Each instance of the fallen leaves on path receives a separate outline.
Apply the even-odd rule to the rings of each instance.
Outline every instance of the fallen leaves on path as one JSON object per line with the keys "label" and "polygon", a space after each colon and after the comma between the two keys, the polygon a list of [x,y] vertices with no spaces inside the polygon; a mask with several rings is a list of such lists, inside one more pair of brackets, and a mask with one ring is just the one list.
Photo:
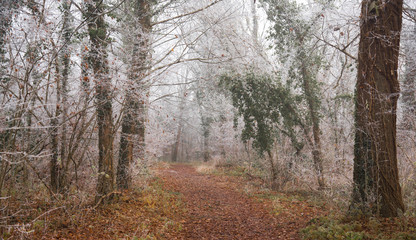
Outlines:
{"label": "fallen leaves on path", "polygon": [[254,194],[254,199],[243,192],[245,182],[240,178],[228,176],[200,174],[191,166],[187,165],[174,165],[169,169],[163,169],[159,171],[159,177],[163,179],[165,187],[182,194],[182,198],[186,205],[187,210],[183,220],[183,230],[176,235],[173,239],[300,239],[298,231],[306,226],[306,223],[323,212],[322,210],[310,205],[306,202],[288,198],[281,197],[262,196]]}
{"label": "fallen leaves on path", "polygon": [[323,210],[289,194],[276,193],[257,189],[251,186],[248,180],[242,177],[199,173],[190,165],[173,165],[156,170],[159,178],[152,180],[148,187],[141,190],[135,190],[123,192],[117,195],[117,199],[113,203],[97,207],[89,206],[79,206],[76,211],[72,212],[64,208],[42,215],[33,225],[30,239],[124,239],[128,240],[151,239],[243,239],[300,239],[298,231],[306,225],[311,219],[323,214]]}

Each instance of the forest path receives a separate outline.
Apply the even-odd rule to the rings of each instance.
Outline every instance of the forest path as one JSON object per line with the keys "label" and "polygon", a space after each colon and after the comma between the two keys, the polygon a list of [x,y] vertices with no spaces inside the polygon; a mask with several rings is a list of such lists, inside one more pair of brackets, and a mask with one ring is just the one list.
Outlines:
{"label": "forest path", "polygon": [[[320,211],[302,201],[296,200],[273,200],[268,199],[261,201],[258,199],[250,197],[244,193],[244,181],[237,177],[198,173],[193,166],[179,164],[173,165],[168,169],[159,170],[158,175],[164,181],[164,185],[167,189],[180,193],[187,209],[183,221],[183,230],[174,238],[179,239],[300,239],[298,233],[299,229],[303,228],[309,220],[317,215]],[[280,211],[275,212],[276,206]]]}

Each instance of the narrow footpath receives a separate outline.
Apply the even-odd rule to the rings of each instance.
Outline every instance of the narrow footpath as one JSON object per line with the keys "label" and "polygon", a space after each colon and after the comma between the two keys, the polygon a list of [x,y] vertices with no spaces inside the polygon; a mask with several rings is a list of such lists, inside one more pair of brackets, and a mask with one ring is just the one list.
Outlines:
{"label": "narrow footpath", "polygon": [[[298,200],[276,200],[264,199],[260,200],[249,196],[243,191],[245,183],[236,177],[198,173],[193,166],[186,165],[174,165],[167,169],[160,170],[158,175],[164,182],[165,187],[171,191],[174,191],[181,195],[187,209],[183,223],[183,229],[175,239],[287,239],[300,239],[298,233],[299,229],[305,227],[308,221],[315,217],[322,214],[321,210],[307,204],[306,202]],[[279,211],[275,211],[276,207]]]}

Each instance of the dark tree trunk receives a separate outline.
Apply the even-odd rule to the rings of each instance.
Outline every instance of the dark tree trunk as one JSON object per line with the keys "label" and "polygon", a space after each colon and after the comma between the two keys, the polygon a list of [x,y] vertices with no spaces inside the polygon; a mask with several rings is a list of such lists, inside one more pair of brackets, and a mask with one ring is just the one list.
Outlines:
{"label": "dark tree trunk", "polygon": [[270,165],[271,175],[271,187],[272,189],[277,190],[281,187],[280,186],[278,182],[278,170],[275,163],[274,164],[273,156],[270,150],[267,150],[268,157]]}
{"label": "dark tree trunk", "polygon": [[130,163],[133,162],[135,143],[137,143],[138,158],[143,159],[145,156],[145,141],[146,97],[146,84],[144,81],[149,67],[150,49],[149,35],[151,31],[151,18],[150,5],[148,0],[132,0],[126,2],[128,9],[133,8],[133,17],[129,24],[133,27],[132,31],[139,31],[134,35],[133,42],[133,47],[132,58],[129,77],[130,83],[127,90],[125,101],[125,105],[122,120],[122,126],[120,142],[119,157],[117,169],[117,187],[121,189],[128,189],[131,184],[131,177],[129,173]]}
{"label": "dark tree trunk", "polygon": [[203,117],[202,115],[202,121],[203,139],[203,160],[204,162],[208,162],[210,157],[209,149],[209,145],[210,127],[211,119],[208,117]]}
{"label": "dark tree trunk", "polygon": [[[128,189],[130,185],[131,181],[131,177],[129,172],[129,168],[130,164],[133,160],[134,136],[135,129],[135,125],[133,122],[134,117],[137,117],[137,113],[132,113],[124,112],[122,123],[121,135],[120,140],[119,157],[118,161],[116,181],[117,181],[117,187],[120,189]],[[135,103],[129,103],[132,104],[137,104]],[[132,108],[131,104],[129,107]]]}
{"label": "dark tree trunk", "polygon": [[111,80],[109,77],[109,73],[106,47],[108,42],[107,35],[107,30],[105,20],[104,8],[102,0],[94,0],[88,4],[88,14],[92,20],[88,25],[91,47],[90,56],[96,84],[96,105],[98,129],[98,141],[99,157],[98,161],[99,169],[98,177],[96,201],[108,202],[111,198],[111,194],[114,189],[113,149],[113,137],[112,100],[112,89]]}
{"label": "dark tree trunk", "polygon": [[[87,110],[89,103],[91,99],[91,95],[90,70],[91,59],[90,52],[90,43],[85,43],[85,45],[81,45],[81,65],[80,63],[81,77],[80,82],[82,91],[80,95],[80,100],[83,104],[82,110],[81,113],[81,126],[84,126],[86,120],[87,114]],[[87,4],[83,4],[83,8],[86,13],[88,13],[88,6]],[[88,18],[88,14],[84,14],[83,18],[85,19]]]}
{"label": "dark tree trunk", "polygon": [[173,149],[172,158],[172,162],[177,162],[179,149],[181,138],[182,128],[181,124],[179,124],[176,137],[175,143]]}
{"label": "dark tree trunk", "polygon": [[62,121],[61,144],[61,158],[63,162],[63,171],[60,180],[62,188],[61,191],[66,191],[67,186],[67,182],[70,160],[67,153],[67,125],[66,121],[68,120],[68,80],[70,72],[70,58],[71,54],[68,45],[70,44],[72,31],[71,28],[71,20],[70,11],[72,3],[65,1],[62,4],[62,8],[64,12],[63,27],[64,45],[62,49],[62,54],[61,58],[63,68],[62,73]]}
{"label": "dark tree trunk", "polygon": [[[81,69],[80,81],[81,91],[79,97],[79,101],[82,107],[80,111],[80,124],[81,128],[76,139],[73,140],[74,144],[71,150],[68,154],[68,160],[71,160],[73,162],[74,166],[75,183],[78,184],[78,166],[80,166],[83,160],[83,156],[85,153],[87,148],[84,148],[81,153],[78,157],[78,161],[74,161],[74,156],[78,148],[86,143],[87,140],[84,137],[84,133],[86,133],[90,125],[95,121],[94,115],[87,119],[88,113],[88,109],[90,102],[92,98],[92,92],[90,80],[90,67],[91,59],[89,51],[91,48],[89,43],[85,43],[81,45],[81,58],[80,71]],[[88,7],[87,3],[83,3],[82,7],[84,11],[83,17],[84,19],[88,18]]]}
{"label": "dark tree trunk", "polygon": [[58,160],[59,153],[58,152],[58,132],[57,119],[56,117],[51,120],[51,134],[50,132],[51,143],[52,153],[50,165],[51,186],[51,190],[56,194],[59,190],[59,172],[60,170]]}
{"label": "dark tree trunk", "polygon": [[361,31],[358,60],[358,75],[356,89],[356,104],[355,123],[356,127],[354,151],[354,170],[353,179],[354,183],[351,210],[360,210],[364,213],[368,213],[387,217],[394,217],[404,211],[404,207],[399,180],[397,162],[396,135],[396,118],[397,102],[399,95],[399,85],[397,73],[401,29],[402,23],[402,0],[391,1],[369,0],[362,0]]}
{"label": "dark tree trunk", "polygon": [[1,54],[4,54],[3,49],[5,42],[5,37],[9,30],[10,25],[12,22],[13,15],[15,14],[15,10],[19,8],[23,1],[21,0],[3,0],[1,1],[0,12],[0,50]]}
{"label": "dark tree trunk", "polygon": [[[15,11],[15,10],[19,5],[20,1],[14,0],[2,0],[0,6],[0,63],[4,63],[8,61],[7,60],[5,56],[6,51],[4,48],[6,42],[6,38],[8,31],[9,33],[9,28],[12,22],[13,15]],[[1,82],[5,82],[9,79],[5,71],[4,67],[0,64],[0,80]]]}

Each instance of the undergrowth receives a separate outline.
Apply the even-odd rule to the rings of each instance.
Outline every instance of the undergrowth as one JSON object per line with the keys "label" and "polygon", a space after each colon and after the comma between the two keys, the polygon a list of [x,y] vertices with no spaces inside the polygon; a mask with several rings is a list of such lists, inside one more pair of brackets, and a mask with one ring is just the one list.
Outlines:
{"label": "undergrowth", "polygon": [[[387,219],[372,218],[365,220],[358,220],[344,219],[334,216],[345,216],[341,211],[346,208],[344,202],[349,202],[349,194],[340,195],[333,190],[332,195],[338,196],[337,200],[328,200],[328,192],[310,191],[272,191],[264,182],[260,185],[255,183],[260,179],[264,179],[265,173],[259,169],[253,168],[249,169],[246,167],[235,164],[231,164],[227,162],[226,164],[217,164],[210,168],[210,174],[244,177],[251,183],[246,185],[244,189],[244,193],[258,201],[271,203],[271,211],[272,215],[291,214],[295,211],[306,213],[310,212],[309,216],[318,215],[322,214],[321,210],[327,213],[310,221],[306,227],[300,231],[303,240],[394,240],[416,240],[416,219],[414,215],[415,210],[410,207],[404,217]],[[317,213],[312,209],[320,209]],[[342,205],[338,198],[342,198]],[[331,191],[330,188],[325,191]]]}
{"label": "undergrowth", "polygon": [[[52,201],[46,202],[33,203],[24,218],[17,216],[14,224],[7,228],[3,227],[1,232],[0,239],[117,239],[169,239],[170,234],[173,234],[182,230],[181,218],[183,215],[184,207],[179,193],[167,191],[163,189],[163,183],[157,178],[151,178],[145,186],[137,187],[131,190],[118,193],[112,203],[104,205],[96,206],[93,202],[93,195],[84,203],[80,205],[80,201],[71,201],[70,197],[65,200],[65,205],[58,205]],[[25,206],[20,206],[21,209]]]}
{"label": "undergrowth", "polygon": [[310,221],[309,226],[301,230],[301,235],[304,240],[380,240],[416,240],[416,230],[406,218],[384,219],[371,218],[365,221],[343,221],[342,219],[338,219],[334,217],[320,217]]}

